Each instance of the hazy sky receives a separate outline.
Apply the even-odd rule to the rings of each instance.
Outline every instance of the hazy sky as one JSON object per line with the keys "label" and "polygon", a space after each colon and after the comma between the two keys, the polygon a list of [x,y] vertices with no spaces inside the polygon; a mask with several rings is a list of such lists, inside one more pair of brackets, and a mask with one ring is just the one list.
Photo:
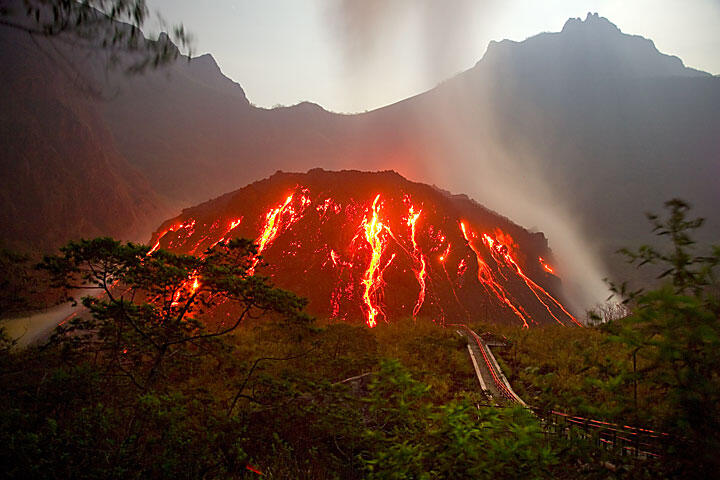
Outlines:
{"label": "hazy sky", "polygon": [[334,0],[148,0],[151,9],[158,12],[170,23],[182,22],[195,36],[195,54],[212,53],[225,74],[242,85],[251,102],[259,106],[290,105],[307,99],[333,111],[354,112],[376,108],[427,90],[443,80],[474,65],[483,55],[489,41],[505,39],[522,40],[543,31],[559,31],[569,17],[585,17],[588,11],[596,12],[612,21],[625,33],[638,34],[653,40],[660,51],[679,56],[689,66],[720,75],[720,0]]}

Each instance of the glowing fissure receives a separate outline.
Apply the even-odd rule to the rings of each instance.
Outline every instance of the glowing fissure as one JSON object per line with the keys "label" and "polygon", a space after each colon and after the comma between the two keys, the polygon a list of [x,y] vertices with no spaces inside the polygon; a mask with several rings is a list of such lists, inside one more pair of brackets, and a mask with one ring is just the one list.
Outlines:
{"label": "glowing fissure", "polygon": [[248,271],[248,275],[252,276],[263,252],[272,244],[281,232],[290,228],[301,218],[304,210],[311,202],[310,198],[307,195],[307,190],[303,189],[298,200],[300,209],[298,211],[293,204],[295,193],[289,195],[286,199],[284,203],[268,211],[265,217],[265,222],[261,230],[260,236],[256,239],[257,247],[257,254],[253,260],[252,264]]}
{"label": "glowing fissure", "polygon": [[[254,275],[261,253],[269,247],[281,232],[289,228],[300,219],[305,209],[312,203],[307,194],[308,190],[304,188],[300,190],[300,195],[297,199],[300,208],[296,208],[292,202],[296,198],[295,193],[288,196],[283,204],[269,211],[265,217],[265,221],[260,235],[257,240],[258,247],[256,255],[248,271],[248,275]],[[170,306],[176,306],[183,291],[188,290],[190,295],[194,294],[200,286],[196,271],[180,287],[173,297]],[[228,235],[242,223],[243,217],[231,219],[225,231],[216,242],[212,244],[210,248],[228,240]],[[195,220],[190,220],[179,227],[172,227],[161,234],[156,244],[148,254],[152,253],[159,248],[160,240],[169,232],[173,232],[183,229],[194,229]],[[191,253],[195,252],[206,237],[196,244]],[[187,236],[191,236],[192,230]]]}
{"label": "glowing fissure", "polygon": [[381,259],[387,245],[387,238],[384,234],[385,227],[379,218],[379,209],[378,202],[381,194],[377,194],[372,204],[372,214],[370,218],[364,217],[361,226],[364,233],[364,237],[370,248],[371,256],[362,281],[364,287],[363,300],[367,309],[366,316],[366,322],[371,328],[377,325],[377,317],[383,313],[377,301],[378,294],[382,291],[383,282],[382,275],[385,268],[390,265],[394,258],[394,254],[384,268],[381,268]]}
{"label": "glowing fissure", "polygon": [[562,304],[558,301],[544,289],[527,276],[519,266],[510,253],[510,249],[496,238],[493,238],[487,234],[483,234],[483,241],[490,251],[493,258],[497,261],[499,266],[503,263],[518,275],[525,283],[537,299],[546,309],[551,316],[562,325],[566,324],[552,312],[549,305],[541,298],[541,294],[544,296],[558,308],[573,322],[579,326],[583,326],[575,317],[566,310]]}
{"label": "glowing fissure", "polygon": [[338,255],[335,251],[331,249],[330,252],[330,257],[332,261],[332,262],[336,267],[339,265],[340,259]]}
{"label": "glowing fissure", "polygon": [[461,260],[458,265],[457,272],[457,277],[459,278],[463,277],[467,269],[467,263],[465,259],[461,259]]}
{"label": "glowing fissure", "polygon": [[[463,304],[460,300],[455,289],[454,283],[451,279],[447,270],[446,266],[446,262],[449,258],[450,253],[452,244],[449,241],[442,255],[438,258],[439,260],[446,279],[451,290],[454,298],[460,308],[465,311],[466,315],[468,313]],[[441,243],[445,241],[445,236],[441,236],[440,239]]]}
{"label": "glowing fissure", "polygon": [[182,230],[188,230],[187,237],[191,236],[194,232],[194,228],[196,221],[193,219],[191,219],[180,225],[175,225],[170,227],[164,231],[159,235],[155,244],[148,253],[148,255],[152,254],[160,248],[160,242],[168,233],[172,232],[176,232]]}
{"label": "glowing fissure", "polygon": [[[173,296],[171,303],[172,308],[178,304],[178,303],[183,291],[187,289],[192,296],[198,289],[200,285],[197,272],[193,272],[189,277],[188,280],[183,283]],[[227,240],[226,236],[241,223],[242,217],[239,219],[231,220],[227,229],[221,237],[208,248],[211,248],[222,242]],[[200,240],[190,252],[190,254],[194,254],[200,246],[210,235],[206,235]],[[192,220],[183,224],[180,228],[194,227],[196,221]],[[148,254],[149,255],[159,248],[160,239]],[[162,234],[160,238],[167,233],[176,230],[170,229]],[[204,257],[204,254],[199,254],[200,258]]]}
{"label": "glowing fissure", "polygon": [[562,325],[565,325],[551,310],[545,301],[539,296],[538,292],[528,281],[528,279],[510,255],[508,247],[486,234],[483,234],[483,242],[488,248],[499,267],[504,264],[509,267],[519,276],[520,276],[536,298],[544,307],[549,314],[553,318]]}
{"label": "glowing fissure", "polygon": [[182,283],[173,296],[171,303],[171,307],[174,307],[178,305],[181,295],[187,289],[189,297],[196,293],[200,286],[200,284],[198,276],[197,271],[193,271],[190,275],[188,279]]}
{"label": "glowing fissure", "polygon": [[[450,251],[451,247],[451,243],[448,243],[448,244],[445,250],[441,256],[439,258],[440,261],[443,262],[448,258]],[[444,241],[444,236],[443,239]]]}
{"label": "glowing fissure", "polygon": [[420,288],[417,301],[413,309],[413,317],[417,317],[418,314],[425,300],[426,290],[426,278],[427,274],[426,267],[426,263],[423,255],[416,241],[416,223],[422,212],[422,210],[415,212],[413,206],[410,206],[408,215],[407,224],[410,228],[411,232],[411,239],[413,247],[413,253],[416,263],[419,264],[419,268],[414,268],[413,271],[414,272]]}
{"label": "glowing fissure", "polygon": [[460,225],[463,235],[469,246],[476,256],[478,265],[478,272],[477,277],[479,282],[482,284],[507,306],[508,306],[515,315],[522,320],[524,328],[529,328],[528,319],[532,322],[532,318],[518,306],[515,306],[509,298],[508,292],[495,280],[489,267],[484,261],[480,253],[477,248],[471,240],[464,222],[461,222]]}
{"label": "glowing fissure", "polygon": [[[229,240],[227,237],[229,233],[242,223],[243,217],[238,218],[240,219],[231,220],[230,224],[222,236],[215,242],[211,244],[209,248],[213,248],[220,243]],[[196,247],[199,247],[199,243]]]}
{"label": "glowing fissure", "polygon": [[541,265],[545,271],[549,273],[554,275],[555,273],[553,268],[548,264],[545,261],[542,257],[538,257],[538,259]]}

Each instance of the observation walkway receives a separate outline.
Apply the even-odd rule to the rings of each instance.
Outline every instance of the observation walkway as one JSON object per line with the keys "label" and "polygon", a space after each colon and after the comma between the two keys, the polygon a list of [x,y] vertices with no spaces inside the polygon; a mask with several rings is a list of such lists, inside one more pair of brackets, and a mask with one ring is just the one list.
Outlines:
{"label": "observation walkway", "polygon": [[543,412],[526,404],[513,390],[490,349],[491,345],[495,346],[503,344],[487,341],[465,325],[456,325],[457,333],[468,340],[467,348],[482,391],[497,405],[520,405],[531,410],[540,418],[547,434],[563,436],[567,438],[581,437],[590,442],[598,449],[610,450],[620,455],[630,455],[644,459],[661,457],[670,438],[668,434],[648,429],[596,420],[555,411]]}

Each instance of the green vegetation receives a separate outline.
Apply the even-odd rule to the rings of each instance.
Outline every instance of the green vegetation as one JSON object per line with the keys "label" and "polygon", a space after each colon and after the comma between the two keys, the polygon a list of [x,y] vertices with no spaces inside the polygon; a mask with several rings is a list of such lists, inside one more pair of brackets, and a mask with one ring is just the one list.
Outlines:
{"label": "green vegetation", "polygon": [[[51,274],[54,285],[70,294],[76,289],[96,288],[101,294],[82,299],[88,312],[59,327],[47,346],[20,351],[2,350],[1,369],[0,456],[7,478],[118,478],[219,478],[253,476],[252,468],[271,478],[474,478],[480,473],[523,471],[536,475],[547,474],[556,457],[544,444],[538,421],[526,413],[489,409],[477,410],[475,405],[488,403],[478,392],[463,340],[453,331],[428,322],[407,320],[372,330],[342,323],[319,324],[302,313],[303,300],[271,286],[265,278],[246,274],[257,251],[251,243],[240,239],[217,247],[202,258],[159,251],[149,255],[149,247],[102,238],[69,243],[57,256],[47,257],[40,266]],[[416,460],[405,466],[409,453]],[[540,449],[529,447],[539,441]]]}
{"label": "green vegetation", "polygon": [[[217,247],[202,258],[157,251],[148,256],[148,247],[101,239],[73,242],[41,265],[64,290],[93,286],[104,294],[82,300],[88,312],[60,328],[46,346],[19,351],[3,340],[0,351],[0,457],[6,478],[248,478],[349,479],[520,478],[650,478],[707,476],[718,465],[713,453],[718,444],[718,303],[712,272],[720,257],[717,250],[702,256],[693,254],[687,231],[701,222],[685,220],[685,204],[671,202],[670,220],[658,223],[658,233],[671,239],[671,253],[645,246],[630,256],[634,260],[664,263],[671,286],[626,295],[631,315],[589,328],[546,328],[527,330],[492,326],[496,334],[508,336],[508,347],[496,349],[504,369],[517,392],[539,412],[493,405],[479,392],[464,341],[454,330],[423,320],[404,319],[371,330],[362,325],[316,321],[303,314],[304,301],[271,285],[266,278],[246,275],[256,251],[252,243],[241,240]],[[593,448],[588,438],[544,426],[542,413],[552,409],[614,422],[651,427],[671,433],[666,454],[660,461],[638,460]]]}
{"label": "green vegetation", "polygon": [[33,256],[8,249],[0,245],[0,271],[4,273],[0,278],[0,319],[19,316],[47,308],[57,303],[61,293],[50,287],[47,273],[33,268]]}
{"label": "green vegetation", "polygon": [[709,478],[720,466],[716,453],[720,445],[720,302],[714,270],[720,262],[720,248],[715,246],[704,252],[697,253],[698,248],[691,236],[692,231],[702,226],[702,219],[687,219],[688,205],[678,199],[667,202],[668,218],[664,220],[655,215],[649,215],[658,238],[670,240],[664,247],[643,246],[636,250],[622,250],[629,260],[638,265],[653,264],[662,267],[660,278],[671,281],[651,290],[630,290],[627,284],[613,285],[613,290],[631,308],[628,317],[605,323],[594,329],[570,329],[547,328],[531,332],[508,329],[505,334],[512,339],[512,347],[503,352],[504,363],[521,396],[542,410],[555,409],[621,423],[656,428],[670,434],[667,456],[662,460],[665,474]]}

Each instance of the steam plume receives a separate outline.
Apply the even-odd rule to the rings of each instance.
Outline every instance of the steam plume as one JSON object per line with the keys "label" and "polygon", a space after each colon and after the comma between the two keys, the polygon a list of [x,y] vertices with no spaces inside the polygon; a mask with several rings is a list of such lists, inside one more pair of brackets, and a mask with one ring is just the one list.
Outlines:
{"label": "steam plume", "polygon": [[486,0],[341,0],[332,4],[329,10],[331,21],[341,48],[346,67],[352,71],[360,71],[384,49],[390,47],[398,30],[415,32],[414,46],[429,78],[438,81],[451,75],[460,69],[461,51],[472,46],[477,33],[472,29],[489,10],[491,2]]}

